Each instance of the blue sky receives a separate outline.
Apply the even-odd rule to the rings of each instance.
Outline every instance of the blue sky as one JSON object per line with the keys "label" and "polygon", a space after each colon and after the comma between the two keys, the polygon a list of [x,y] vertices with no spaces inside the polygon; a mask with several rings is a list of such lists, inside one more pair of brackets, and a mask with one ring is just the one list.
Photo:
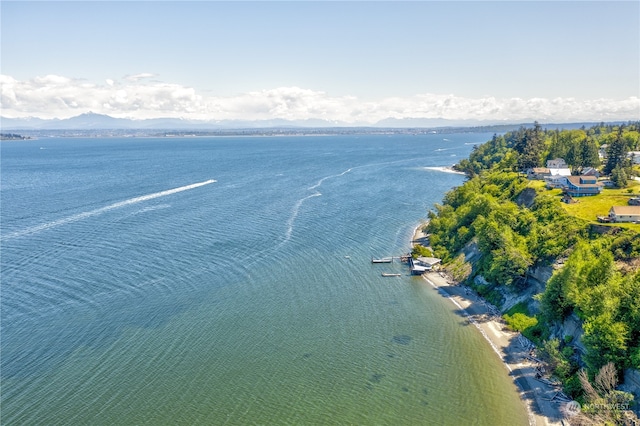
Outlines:
{"label": "blue sky", "polygon": [[1,36],[2,116],[70,117],[90,110],[121,117],[144,118],[166,116],[205,119],[321,118],[352,123],[370,123],[388,117],[414,117],[508,121],[530,118],[548,121],[640,119],[640,2],[516,1],[308,2],[210,2],[126,2],[31,2],[2,0]]}

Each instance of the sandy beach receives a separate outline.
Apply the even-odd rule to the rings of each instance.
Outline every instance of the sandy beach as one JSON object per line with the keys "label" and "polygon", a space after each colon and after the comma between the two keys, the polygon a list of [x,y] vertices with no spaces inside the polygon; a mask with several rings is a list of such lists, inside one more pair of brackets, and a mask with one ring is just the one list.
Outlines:
{"label": "sandy beach", "polygon": [[[454,282],[443,273],[432,271],[424,274],[423,278],[434,290],[438,291],[460,309],[460,314],[476,327],[485,338],[491,347],[504,363],[508,373],[518,387],[521,398],[527,407],[529,414],[529,424],[534,425],[562,425],[564,403],[553,398],[560,389],[546,384],[536,378],[536,365],[526,357],[530,354],[531,348],[526,346],[524,339],[519,338],[519,334],[508,330],[500,316],[493,306],[487,303],[470,288]],[[427,245],[428,241],[427,236],[422,233],[420,224],[416,229],[412,243],[416,244]]]}

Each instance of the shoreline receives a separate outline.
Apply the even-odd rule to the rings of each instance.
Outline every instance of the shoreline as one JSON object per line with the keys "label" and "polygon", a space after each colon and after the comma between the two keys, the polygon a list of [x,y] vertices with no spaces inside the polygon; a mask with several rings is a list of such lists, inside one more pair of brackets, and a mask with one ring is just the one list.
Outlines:
{"label": "shoreline", "polygon": [[[461,312],[465,319],[475,326],[504,364],[509,374],[517,388],[521,399],[527,409],[530,425],[562,425],[564,416],[561,411],[561,405],[552,400],[558,390],[536,379],[536,365],[524,357],[529,355],[530,349],[522,344],[519,338],[520,334],[507,330],[500,316],[496,317],[493,306],[489,305],[470,288],[448,280],[445,275],[434,271],[424,273],[422,277],[432,288],[451,301]],[[429,239],[421,230],[426,223],[422,222],[415,229],[410,245],[421,244]]]}
{"label": "shoreline", "polygon": [[431,166],[427,167],[424,167],[425,170],[439,171],[441,172],[455,174],[462,175],[466,175],[464,174],[466,173],[455,170],[452,166]]}

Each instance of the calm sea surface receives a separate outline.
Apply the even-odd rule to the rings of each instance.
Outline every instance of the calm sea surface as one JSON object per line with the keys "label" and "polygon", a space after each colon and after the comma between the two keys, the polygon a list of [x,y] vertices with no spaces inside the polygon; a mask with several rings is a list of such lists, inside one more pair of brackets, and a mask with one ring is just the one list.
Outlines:
{"label": "calm sea surface", "polygon": [[[160,425],[165,424],[374,425],[508,425],[527,424],[526,412],[504,366],[481,335],[456,312],[456,307],[418,277],[410,277],[404,264],[371,265],[371,258],[405,254],[414,228],[451,187],[462,184],[465,177],[426,168],[450,165],[467,156],[475,143],[489,141],[491,134],[422,135],[418,136],[249,137],[129,139],[46,139],[1,143],[1,423],[5,425]],[[403,272],[403,277],[384,278],[380,272]]]}

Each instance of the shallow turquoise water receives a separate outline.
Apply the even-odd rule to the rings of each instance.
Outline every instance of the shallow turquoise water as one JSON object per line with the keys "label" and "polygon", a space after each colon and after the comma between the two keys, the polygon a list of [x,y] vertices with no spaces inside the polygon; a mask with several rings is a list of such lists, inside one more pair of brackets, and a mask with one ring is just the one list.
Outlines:
{"label": "shallow turquoise water", "polygon": [[[448,189],[463,182],[462,176],[424,168],[449,165],[468,155],[474,143],[489,140],[489,134],[455,134],[449,135],[146,139],[54,139],[2,144],[1,218],[2,424],[527,424],[526,413],[505,368],[485,340],[455,312],[455,306],[400,265],[371,265],[370,258],[406,253],[413,228]],[[381,278],[382,271],[402,272],[399,278]]]}

